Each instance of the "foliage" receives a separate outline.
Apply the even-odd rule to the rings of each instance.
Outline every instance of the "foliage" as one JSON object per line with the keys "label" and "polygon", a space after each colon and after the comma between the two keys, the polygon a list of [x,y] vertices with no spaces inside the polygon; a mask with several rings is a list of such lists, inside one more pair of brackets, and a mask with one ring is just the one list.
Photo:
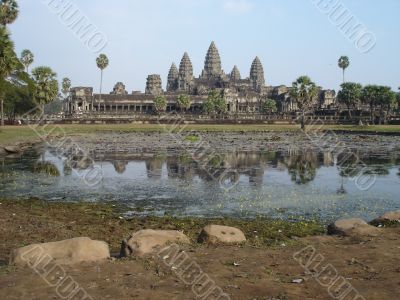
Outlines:
{"label": "foliage", "polygon": [[344,78],[345,70],[350,66],[350,62],[348,57],[346,56],[341,56],[338,61],[338,65],[343,71],[343,84],[345,81],[345,76]]}
{"label": "foliage", "polygon": [[209,94],[207,99],[203,105],[203,110],[207,113],[214,113],[221,114],[226,113],[227,109],[227,102],[225,98],[222,93],[216,90],[212,90]]}
{"label": "foliage", "polygon": [[108,57],[104,54],[100,54],[98,58],[96,60],[97,67],[101,70],[103,70],[108,67],[109,63],[109,61]]}
{"label": "foliage", "polygon": [[350,118],[351,116],[351,108],[355,108],[361,101],[362,91],[362,85],[358,83],[347,82],[349,83],[344,83],[340,86],[343,88],[339,91],[338,96],[338,102],[347,106],[349,113]]}
{"label": "foliage", "polygon": [[[4,27],[0,26],[0,85],[3,86],[6,84],[6,80],[9,76],[18,71],[23,67],[19,60],[14,50],[14,44],[11,39],[8,30]],[[4,97],[5,92],[4,88],[1,88],[0,91],[1,121],[1,125],[4,125]],[[1,7],[0,5],[0,9],[4,9]]]}
{"label": "foliage", "polygon": [[8,30],[4,27],[0,27],[0,80],[4,79],[11,75],[14,71],[19,70],[23,67],[22,66],[14,50],[14,44],[11,39]]}
{"label": "foliage", "polygon": [[26,49],[21,52],[21,56],[20,60],[21,62],[24,66],[27,73],[28,73],[29,69],[29,67],[34,61],[34,56],[32,52],[30,50]]}
{"label": "foliage", "polygon": [[307,76],[300,76],[294,83],[293,81],[292,89],[290,93],[291,97],[293,97],[296,101],[299,109],[303,111],[307,108],[311,106],[313,102],[316,98],[318,91],[318,89],[315,83],[311,81],[311,79]]}
{"label": "foliage", "polygon": [[318,89],[315,83],[307,76],[301,76],[292,84],[292,88],[290,92],[291,97],[295,99],[298,107],[302,113],[301,124],[301,128],[304,129],[305,127],[305,112],[306,108],[311,107],[318,93]]}
{"label": "foliage", "polygon": [[0,24],[4,26],[5,26],[14,22],[18,16],[19,11],[17,2],[14,0],[1,0],[0,3]]}
{"label": "foliage", "polygon": [[15,121],[16,116],[24,114],[34,108],[35,104],[32,98],[34,87],[34,82],[25,72],[18,74],[18,79],[24,82],[26,84],[20,85],[5,81],[0,85],[0,89],[4,92],[4,109],[6,115],[10,121]]}
{"label": "foliage", "polygon": [[156,112],[158,113],[163,112],[165,112],[167,107],[167,101],[165,97],[163,96],[157,96],[155,99],[154,103]]}
{"label": "foliage", "polygon": [[182,95],[184,94],[180,95],[179,95],[177,99],[177,103],[178,107],[182,110],[186,110],[190,109],[191,105],[191,100],[189,96],[187,95]]}
{"label": "foliage", "polygon": [[262,111],[268,113],[278,112],[277,111],[277,105],[275,100],[271,99],[264,99],[262,103]]}
{"label": "foliage", "polygon": [[65,99],[66,97],[70,91],[71,85],[71,80],[68,78],[63,78],[62,81],[62,94],[63,92]]}
{"label": "foliage", "polygon": [[33,95],[34,101],[39,105],[43,106],[53,101],[57,98],[58,94],[58,82],[56,78],[57,74],[53,72],[51,68],[41,66],[43,67],[38,67],[32,70],[32,75],[34,79],[35,83],[35,87]]}

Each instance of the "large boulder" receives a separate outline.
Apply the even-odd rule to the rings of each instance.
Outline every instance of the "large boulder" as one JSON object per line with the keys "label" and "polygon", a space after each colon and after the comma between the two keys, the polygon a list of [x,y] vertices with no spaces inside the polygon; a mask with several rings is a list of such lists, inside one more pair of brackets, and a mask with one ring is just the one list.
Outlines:
{"label": "large boulder", "polygon": [[381,225],[391,224],[400,223],[400,210],[398,211],[388,212],[383,215],[380,217],[372,221],[371,224],[376,226]]}
{"label": "large boulder", "polygon": [[368,236],[369,237],[375,237],[380,234],[380,230],[377,228],[368,224],[368,223],[361,219],[355,218],[351,219],[347,219],[339,220],[332,224],[328,226],[328,234],[335,234],[347,236],[364,237]]}
{"label": "large boulder", "polygon": [[146,230],[141,230],[132,234],[129,238],[122,241],[121,247],[121,251],[120,256],[123,257],[131,256],[133,255],[142,256],[153,253],[160,247],[164,246],[168,243],[190,243],[190,239],[186,235],[179,231],[171,230],[153,230],[150,229]]}
{"label": "large boulder", "polygon": [[8,154],[8,152],[3,148],[5,147],[1,147],[0,145],[0,156],[4,156]]}
{"label": "large boulder", "polygon": [[232,227],[217,225],[209,225],[204,227],[198,238],[199,243],[222,244],[239,244],[245,242],[246,238],[243,232],[239,229]]}
{"label": "large boulder", "polygon": [[20,153],[21,152],[21,148],[17,146],[8,146],[4,147],[5,151],[12,154]]}
{"label": "large boulder", "polygon": [[86,237],[81,237],[62,241],[39,244],[34,244],[14,250],[11,257],[11,264],[19,266],[34,266],[41,262],[50,261],[62,265],[70,265],[78,263],[98,261],[106,259],[110,257],[110,253],[108,243],[101,241],[96,241]]}

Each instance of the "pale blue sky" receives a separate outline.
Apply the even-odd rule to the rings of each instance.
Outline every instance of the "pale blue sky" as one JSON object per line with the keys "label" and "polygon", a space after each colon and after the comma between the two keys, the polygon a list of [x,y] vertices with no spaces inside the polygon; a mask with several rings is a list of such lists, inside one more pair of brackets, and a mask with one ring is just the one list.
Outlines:
{"label": "pale blue sky", "polygon": [[[229,73],[236,63],[243,77],[248,77],[252,60],[257,54],[263,62],[267,85],[290,85],[300,75],[308,75],[318,84],[324,87],[337,89],[341,81],[341,73],[337,66],[339,56],[348,55],[352,62],[347,74],[347,79],[365,84],[372,83],[389,85],[396,89],[400,84],[400,0],[340,0],[377,38],[376,46],[366,54],[361,53],[329,20],[328,16],[320,12],[312,0],[105,0],[74,0],[75,5],[108,37],[108,43],[103,52],[109,56],[110,66],[105,72],[104,91],[109,92],[117,81],[125,82],[128,92],[135,90],[144,90],[147,74],[161,74],[165,88],[167,73],[172,62],[179,63],[184,51],[188,52],[194,66],[195,76],[199,75],[203,67],[205,55],[211,41],[215,41],[219,49],[224,70]],[[32,49],[36,58],[35,65],[50,65],[58,74],[59,79],[66,76],[70,77],[74,86],[92,86],[98,91],[100,75],[95,63],[96,54],[89,51],[47,6],[45,0],[18,0],[21,12],[17,22],[10,26],[18,53],[25,48]]]}

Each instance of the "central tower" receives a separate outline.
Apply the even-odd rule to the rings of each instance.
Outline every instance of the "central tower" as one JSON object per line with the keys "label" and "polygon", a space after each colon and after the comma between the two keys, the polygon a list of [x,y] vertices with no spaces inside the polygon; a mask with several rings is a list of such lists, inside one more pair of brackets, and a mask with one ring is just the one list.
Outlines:
{"label": "central tower", "polygon": [[212,42],[208,50],[205,60],[205,64],[204,69],[200,78],[205,79],[218,78],[222,76],[223,72],[222,73],[221,59],[217,48],[214,42]]}

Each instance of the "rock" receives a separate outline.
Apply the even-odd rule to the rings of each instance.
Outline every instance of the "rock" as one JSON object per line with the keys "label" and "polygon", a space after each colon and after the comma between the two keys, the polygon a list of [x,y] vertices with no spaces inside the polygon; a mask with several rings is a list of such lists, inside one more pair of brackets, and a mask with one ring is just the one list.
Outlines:
{"label": "rock", "polygon": [[395,211],[386,213],[380,217],[372,221],[371,224],[376,226],[380,225],[384,225],[388,223],[394,223],[399,222],[400,224],[400,209],[399,211]]}
{"label": "rock", "polygon": [[169,242],[174,243],[190,243],[190,239],[186,235],[179,231],[171,230],[152,230],[143,230],[133,233],[127,240],[123,240],[121,246],[121,257],[125,257],[133,255],[142,256],[153,253],[156,249],[165,245]]}
{"label": "rock", "polygon": [[50,259],[56,263],[62,265],[70,265],[83,262],[92,262],[107,259],[110,257],[110,253],[108,244],[102,241],[96,241],[86,237],[81,237],[62,241],[39,244],[34,244],[14,250],[11,259],[11,264],[19,266],[34,265],[41,261]]}
{"label": "rock", "polygon": [[5,151],[9,153],[19,153],[21,152],[21,148],[20,148],[17,146],[7,146],[3,148],[5,149]]}
{"label": "rock", "polygon": [[199,236],[198,241],[202,243],[206,242],[212,244],[237,244],[245,242],[246,238],[243,232],[237,228],[225,226],[215,225],[209,225],[204,227],[202,231]]}
{"label": "rock", "polygon": [[332,224],[328,226],[328,234],[335,234],[347,236],[358,236],[362,237],[365,236],[374,237],[379,235],[381,231],[377,228],[368,224],[368,223],[361,219],[355,218],[351,219],[347,219],[339,220]]}
{"label": "rock", "polygon": [[7,154],[8,152],[2,147],[0,147],[0,156],[8,155]]}

